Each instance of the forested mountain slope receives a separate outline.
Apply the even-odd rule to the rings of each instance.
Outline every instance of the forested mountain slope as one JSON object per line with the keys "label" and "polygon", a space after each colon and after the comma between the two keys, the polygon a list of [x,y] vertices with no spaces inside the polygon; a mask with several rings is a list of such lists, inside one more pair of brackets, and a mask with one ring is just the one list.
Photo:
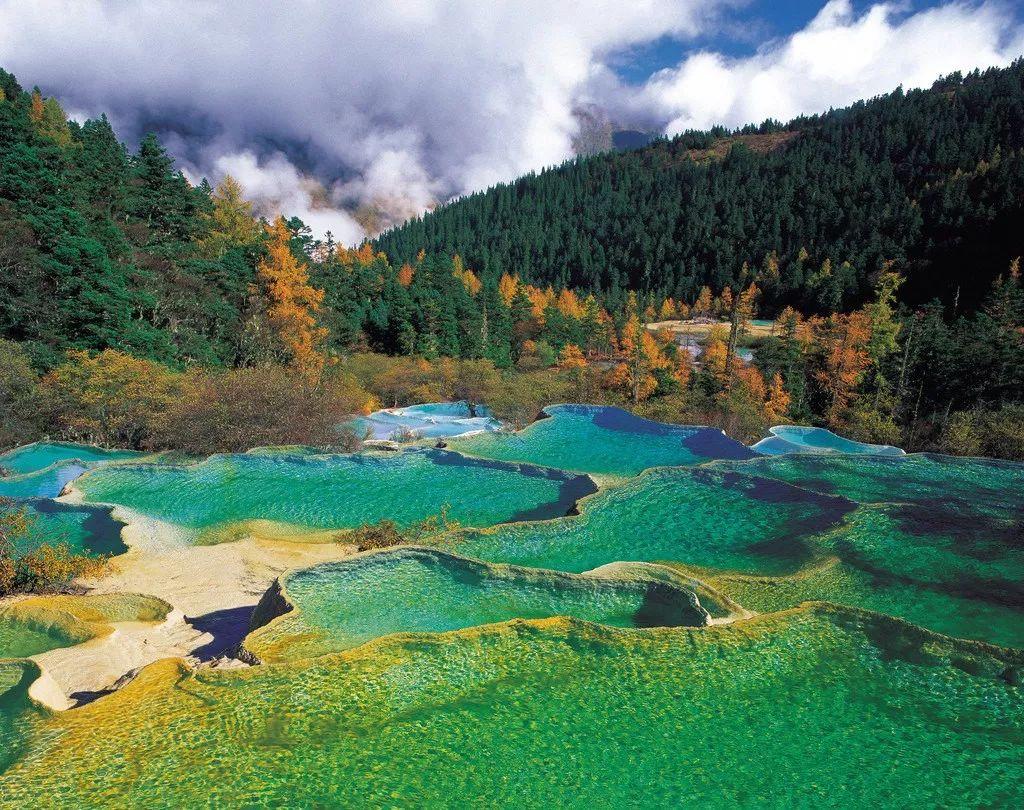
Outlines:
{"label": "forested mountain slope", "polygon": [[583,158],[453,202],[380,236],[375,244],[396,260],[410,259],[419,252],[460,255],[484,277],[509,272],[529,282],[594,290],[638,289],[692,301],[703,284],[715,290],[737,285],[744,262],[759,270],[774,253],[780,274],[762,274],[763,305],[776,308],[788,303],[808,311],[831,312],[860,304],[870,289],[869,276],[889,260],[908,278],[901,297],[914,303],[939,298],[949,306],[973,309],[1024,243],[1024,60],[1009,67],[944,78],[929,89],[891,94],[822,115],[743,130],[761,138],[731,138],[728,132],[687,133],[637,150]]}

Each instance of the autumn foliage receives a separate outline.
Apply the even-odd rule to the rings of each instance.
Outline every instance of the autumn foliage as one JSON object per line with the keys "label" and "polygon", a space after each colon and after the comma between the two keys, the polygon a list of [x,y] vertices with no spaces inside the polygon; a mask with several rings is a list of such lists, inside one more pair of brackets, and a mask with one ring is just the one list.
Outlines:
{"label": "autumn foliage", "polygon": [[310,284],[307,266],[296,258],[291,248],[291,233],[282,216],[268,229],[267,257],[257,265],[257,272],[268,300],[267,317],[281,344],[291,365],[304,376],[314,380],[319,378],[326,362],[322,346],[328,331],[317,324],[317,315],[320,311],[325,293]]}

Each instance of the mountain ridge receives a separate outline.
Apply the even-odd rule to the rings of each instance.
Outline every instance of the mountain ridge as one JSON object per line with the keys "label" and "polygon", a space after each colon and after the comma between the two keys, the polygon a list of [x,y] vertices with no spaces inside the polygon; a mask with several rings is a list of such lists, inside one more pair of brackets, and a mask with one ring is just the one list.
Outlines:
{"label": "mountain ridge", "polygon": [[1014,233],[1024,218],[1024,60],[1006,68],[945,76],[927,90],[897,91],[826,113],[732,130],[688,132],[632,150],[582,157],[452,201],[381,234],[373,244],[400,262],[419,253],[458,254],[484,277],[508,272],[532,283],[599,291],[634,289],[692,300],[704,284],[717,290],[738,285],[744,264],[760,268],[771,255],[779,266],[780,284],[765,291],[765,302],[775,309],[790,304],[811,312],[845,309],[865,301],[874,274],[890,261],[907,276],[905,299],[916,303],[938,298],[951,308],[977,306],[993,280],[1024,247]]}

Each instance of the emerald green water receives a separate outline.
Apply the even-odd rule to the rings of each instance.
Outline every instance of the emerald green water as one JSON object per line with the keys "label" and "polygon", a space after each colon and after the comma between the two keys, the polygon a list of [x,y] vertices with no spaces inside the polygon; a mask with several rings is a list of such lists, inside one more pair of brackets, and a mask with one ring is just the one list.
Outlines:
{"label": "emerald green water", "polygon": [[215,537],[217,531],[239,521],[267,520],[307,529],[345,529],[387,518],[405,526],[439,512],[448,503],[450,517],[469,526],[484,526],[511,520],[563,515],[577,498],[594,488],[589,479],[535,467],[469,459],[454,453],[432,450],[413,450],[399,453],[332,455],[258,453],[214,456],[199,464],[178,466],[161,464],[113,465],[91,470],[76,483],[88,502],[117,504],[194,531],[201,540]]}
{"label": "emerald green water", "polygon": [[264,660],[289,660],[345,650],[386,635],[405,632],[436,633],[508,620],[570,616],[616,627],[702,625],[707,617],[689,594],[664,583],[647,580],[624,581],[492,566],[434,550],[409,547],[369,554],[348,561],[324,564],[290,574],[283,582],[287,598],[296,608],[248,637],[245,645]]}
{"label": "emerald green water", "polygon": [[63,461],[35,472],[0,478],[0,497],[20,499],[37,498],[56,498],[67,483],[74,480],[93,465],[80,463],[76,461]]}
{"label": "emerald green water", "polygon": [[26,508],[32,519],[28,534],[15,538],[16,549],[21,553],[44,545],[66,544],[73,553],[97,556],[123,553],[126,549],[120,538],[121,524],[111,518],[109,509],[87,506],[74,506],[54,501],[66,485],[87,471],[107,463],[141,457],[142,453],[126,450],[111,450],[84,445],[65,443],[32,443],[0,455],[0,464],[9,474],[0,478],[0,498],[12,499],[17,503],[2,508]]}
{"label": "emerald green water", "polygon": [[737,464],[720,461],[719,466],[786,481],[807,489],[843,496],[864,503],[904,502],[919,505],[923,519],[930,513],[937,519],[967,525],[989,518],[1021,521],[1024,517],[1024,464],[984,459],[969,459],[921,454],[899,457],[844,455],[794,455],[763,457]]}
{"label": "emerald green water", "polygon": [[[1024,796],[1024,465],[928,456],[756,456],[713,431],[645,423],[614,409],[561,406],[519,435],[478,435],[451,444],[480,458],[423,450],[391,455],[327,456],[291,448],[215,457],[197,465],[134,464],[99,467],[76,484],[92,503],[115,503],[184,528],[198,540],[226,539],[237,522],[264,520],[310,529],[340,529],[386,517],[406,524],[437,512],[445,501],[466,528],[445,539],[453,553],[403,547],[290,573],[261,603],[262,620],[245,644],[267,663],[244,670],[192,669],[172,660],[155,663],[117,694],[49,719],[29,710],[20,673],[0,663],[0,749],[0,806],[110,804],[134,806],[799,806],[1021,806]],[[714,617],[736,616],[727,597],[762,615],[693,629],[693,600],[679,585],[720,597]],[[581,502],[579,515],[558,517],[590,489],[590,480],[536,465],[606,475],[607,488]],[[676,568],[613,565],[592,576],[579,573],[620,561],[660,561]],[[43,642],[8,629],[12,651]]]}
{"label": "emerald green water", "polygon": [[76,643],[75,639],[60,632],[59,628],[51,627],[45,628],[37,627],[30,623],[7,616],[0,610],[0,659],[23,658]]}
{"label": "emerald green water", "polygon": [[53,720],[53,732],[33,740],[32,750],[4,775],[4,795],[12,805],[45,795],[54,805],[73,804],[82,797],[123,805],[228,806],[647,806],[1019,806],[1024,755],[1024,712],[1020,690],[1007,685],[1005,672],[1021,665],[1019,656],[946,642],[881,617],[819,607],[723,628],[626,631],[562,621],[544,628],[520,625],[409,640],[384,640],[346,653],[238,672],[208,670],[186,675],[168,661],[150,668],[122,692]]}
{"label": "emerald green water", "polygon": [[897,616],[939,633],[1024,648],[1024,554],[983,537],[973,544],[964,545],[963,538],[942,530],[927,534],[910,534],[902,528],[897,507],[863,507],[849,517],[848,525],[812,540],[824,559],[791,576],[765,578],[708,573],[710,582],[749,609],[765,612],[787,609],[808,600],[829,600]]}
{"label": "emerald green water", "polygon": [[[27,691],[30,684],[38,675],[38,668],[33,662],[25,660],[5,660],[0,654],[0,788],[4,787],[2,777],[6,768],[21,754],[28,739],[32,722],[39,719],[28,698]],[[0,790],[0,803],[4,802],[4,793]],[[4,632],[0,626],[0,635]]]}
{"label": "emerald green water", "polygon": [[460,452],[485,458],[524,462],[580,472],[611,475],[634,475],[650,467],[694,465],[713,459],[745,459],[755,455],[744,446],[712,428],[669,425],[640,418],[618,408],[581,405],[556,405],[543,409],[546,416],[518,433],[490,432],[451,440],[449,445]]}
{"label": "emerald green water", "polygon": [[87,463],[94,462],[105,462],[125,460],[142,456],[141,452],[126,450],[114,450],[79,444],[65,443],[51,443],[39,442],[16,448],[0,455],[0,465],[15,475],[37,472],[58,463],[73,460]]}
{"label": "emerald green water", "polygon": [[732,570],[777,574],[793,572],[812,559],[815,550],[807,541],[819,532],[835,527],[854,506],[851,502],[795,488],[779,482],[727,472],[678,468],[663,468],[647,472],[619,486],[605,490],[583,503],[581,516],[554,521],[503,526],[494,530],[463,532],[456,547],[458,553],[485,560],[575,572],[586,571],[614,561],[684,561],[692,565],[721,567]]}

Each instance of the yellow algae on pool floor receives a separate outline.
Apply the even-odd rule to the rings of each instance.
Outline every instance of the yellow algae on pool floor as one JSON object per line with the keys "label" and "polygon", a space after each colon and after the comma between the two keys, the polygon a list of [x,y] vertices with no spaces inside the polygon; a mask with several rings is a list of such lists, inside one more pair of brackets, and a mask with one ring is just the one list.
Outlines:
{"label": "yellow algae on pool floor", "polygon": [[700,629],[619,630],[567,619],[519,621],[437,635],[391,636],[340,654],[232,671],[190,668],[175,660],[153,664],[117,694],[38,723],[26,753],[0,779],[6,806],[23,806],[44,795],[55,806],[113,803],[122,806],[370,806],[412,804],[663,806],[667,804],[772,804],[782,795],[793,805],[893,804],[895,784],[904,803],[1014,806],[1021,797],[1024,720],[1020,691],[1010,685],[1024,663],[1020,652],[939,636],[881,615],[814,603],[796,610]]}

